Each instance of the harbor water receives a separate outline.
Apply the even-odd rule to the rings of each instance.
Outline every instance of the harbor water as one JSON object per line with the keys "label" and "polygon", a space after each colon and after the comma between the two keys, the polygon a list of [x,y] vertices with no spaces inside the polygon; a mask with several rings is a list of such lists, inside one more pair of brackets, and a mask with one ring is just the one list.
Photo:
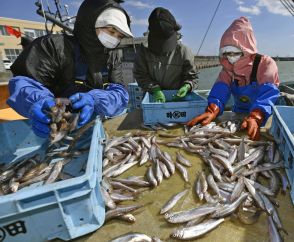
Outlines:
{"label": "harbor water", "polygon": [[[199,75],[199,89],[211,89],[212,86],[218,76],[219,73],[221,69],[221,65],[217,67],[208,68],[204,69],[201,69]],[[277,63],[279,71],[279,76],[281,83],[284,82],[294,81],[294,61],[277,61]]]}

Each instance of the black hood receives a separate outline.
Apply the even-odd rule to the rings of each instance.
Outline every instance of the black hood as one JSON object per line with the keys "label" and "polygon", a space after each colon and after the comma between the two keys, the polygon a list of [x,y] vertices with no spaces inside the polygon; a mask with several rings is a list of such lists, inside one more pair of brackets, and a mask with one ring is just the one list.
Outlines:
{"label": "black hood", "polygon": [[80,45],[82,55],[88,65],[91,72],[99,72],[102,66],[106,63],[107,55],[105,51],[105,47],[102,45],[97,37],[95,29],[95,23],[98,16],[107,8],[112,7],[117,8],[123,11],[127,18],[128,24],[130,27],[130,19],[128,15],[124,9],[119,5],[120,0],[85,0],[81,5],[78,11],[74,28],[74,35],[78,41]]}

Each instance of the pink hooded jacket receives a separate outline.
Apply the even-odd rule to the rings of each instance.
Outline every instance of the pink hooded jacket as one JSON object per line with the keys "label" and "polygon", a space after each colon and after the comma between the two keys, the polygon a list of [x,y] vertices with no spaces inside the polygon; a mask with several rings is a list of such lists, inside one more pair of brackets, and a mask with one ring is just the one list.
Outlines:
{"label": "pink hooded jacket", "polygon": [[[217,81],[223,82],[230,85],[233,79],[237,79],[239,86],[244,86],[250,84],[250,77],[252,70],[253,66],[254,58],[257,52],[256,44],[256,40],[254,36],[252,27],[249,21],[246,17],[241,17],[234,21],[230,26],[224,33],[221,40],[220,44],[220,48],[227,46],[233,46],[237,47],[242,50],[243,54],[244,54],[234,65],[230,64],[226,58],[221,56],[220,58],[220,62],[223,67],[222,71],[219,74]],[[278,75],[278,69],[276,64],[274,60],[269,56],[263,55],[258,68],[257,75],[258,84],[272,83],[278,86],[280,82]]]}

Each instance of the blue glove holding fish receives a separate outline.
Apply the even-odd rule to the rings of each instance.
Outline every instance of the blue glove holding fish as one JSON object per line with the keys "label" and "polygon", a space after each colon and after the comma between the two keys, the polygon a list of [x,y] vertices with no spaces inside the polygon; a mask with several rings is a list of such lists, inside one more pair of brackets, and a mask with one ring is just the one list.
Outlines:
{"label": "blue glove holding fish", "polygon": [[49,123],[51,122],[51,119],[47,113],[54,105],[55,107],[55,102],[54,98],[50,97],[46,97],[48,98],[43,98],[33,104],[31,108],[29,113],[30,113],[29,117],[32,121],[32,129],[35,134],[40,137],[44,138],[48,138],[50,131]]}
{"label": "blue glove holding fish", "polygon": [[91,94],[87,93],[76,93],[69,98],[72,104],[72,108],[75,110],[81,109],[79,110],[81,110],[79,118],[78,126],[80,127],[86,124],[90,119],[91,118],[94,111],[94,103],[95,105],[94,99]]}

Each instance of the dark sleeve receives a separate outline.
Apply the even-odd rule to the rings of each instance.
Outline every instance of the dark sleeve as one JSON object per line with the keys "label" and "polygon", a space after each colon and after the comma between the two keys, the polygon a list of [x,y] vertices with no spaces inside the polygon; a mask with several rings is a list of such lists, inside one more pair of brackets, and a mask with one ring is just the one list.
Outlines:
{"label": "dark sleeve", "polygon": [[[63,80],[67,76],[72,76],[72,70],[69,66],[73,61],[73,55],[68,43],[64,39],[63,35],[57,36],[52,36],[48,35],[35,39],[32,44],[23,50],[23,51],[14,63],[11,69],[14,76],[26,76],[31,78],[41,83],[46,87],[54,92],[58,92],[58,81]],[[67,68],[63,67],[67,66]]]}
{"label": "dark sleeve", "polygon": [[118,49],[114,50],[109,53],[109,57],[107,62],[108,68],[109,83],[110,82],[112,83],[124,85],[123,81],[122,70],[122,57],[119,51]]}
{"label": "dark sleeve", "polygon": [[184,46],[183,47],[183,56],[184,60],[183,65],[182,77],[184,81],[184,83],[186,83],[190,84],[191,88],[191,90],[194,90],[198,88],[198,72],[194,63],[194,56],[191,50],[188,48]]}
{"label": "dark sleeve", "polygon": [[148,70],[148,65],[146,53],[147,50],[146,49],[142,44],[136,54],[134,66],[133,71],[134,78],[135,78],[138,84],[143,90],[148,91],[149,91],[150,87],[158,85],[151,77]]}

